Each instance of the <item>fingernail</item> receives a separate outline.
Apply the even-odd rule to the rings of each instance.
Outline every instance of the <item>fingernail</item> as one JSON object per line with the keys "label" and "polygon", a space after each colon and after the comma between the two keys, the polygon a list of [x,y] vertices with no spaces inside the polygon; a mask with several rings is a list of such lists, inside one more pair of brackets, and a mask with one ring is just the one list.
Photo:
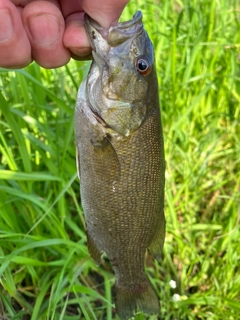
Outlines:
{"label": "fingernail", "polygon": [[51,46],[58,42],[60,33],[60,23],[58,19],[54,16],[50,14],[47,14],[43,13],[45,14],[41,14],[34,16],[32,16],[28,18],[28,28],[31,35],[33,41],[38,44],[42,46]]}
{"label": "fingernail", "polygon": [[8,40],[12,37],[13,33],[13,22],[12,17],[9,10],[7,9],[1,9],[0,12],[0,42],[3,42]]}

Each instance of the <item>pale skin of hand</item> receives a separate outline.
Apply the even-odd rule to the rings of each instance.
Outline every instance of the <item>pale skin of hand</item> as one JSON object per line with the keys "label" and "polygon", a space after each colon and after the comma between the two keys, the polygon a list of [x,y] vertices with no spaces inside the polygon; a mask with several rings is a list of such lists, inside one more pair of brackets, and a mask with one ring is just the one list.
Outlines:
{"label": "pale skin of hand", "polygon": [[85,12],[95,20],[102,26],[107,28],[115,21],[119,18],[125,6],[129,0],[44,0],[0,0],[0,67],[11,68],[21,68],[26,66],[34,60],[41,66],[47,68],[56,68],[65,65],[70,60],[71,56],[77,59],[87,59],[91,52],[91,49],[83,23]]}

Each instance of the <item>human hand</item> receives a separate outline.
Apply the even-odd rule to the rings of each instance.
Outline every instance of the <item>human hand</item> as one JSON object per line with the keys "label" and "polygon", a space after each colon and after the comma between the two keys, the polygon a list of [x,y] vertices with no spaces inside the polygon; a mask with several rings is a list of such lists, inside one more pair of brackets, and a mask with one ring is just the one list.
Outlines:
{"label": "human hand", "polygon": [[85,59],[91,54],[91,49],[84,26],[84,11],[102,26],[107,28],[116,20],[120,17],[122,11],[129,0],[48,0],[44,1],[38,0],[0,0],[0,66],[7,68],[20,68],[27,66],[33,59],[41,66],[47,68],[55,68],[64,65],[70,60],[71,56],[77,59]]}

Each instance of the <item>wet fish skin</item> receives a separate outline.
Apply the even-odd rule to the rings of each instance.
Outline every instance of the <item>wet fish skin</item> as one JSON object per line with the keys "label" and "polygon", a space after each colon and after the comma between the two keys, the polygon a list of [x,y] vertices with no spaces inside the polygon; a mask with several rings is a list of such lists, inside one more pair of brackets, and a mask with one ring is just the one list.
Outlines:
{"label": "wet fish skin", "polygon": [[[128,320],[138,309],[149,314],[159,313],[159,301],[144,271],[145,251],[149,248],[154,257],[160,261],[165,235],[165,222],[163,206],[164,200],[164,161],[163,140],[158,97],[158,87],[156,74],[154,66],[154,56],[152,44],[142,24],[142,14],[138,11],[130,21],[113,25],[107,30],[102,28],[87,15],[85,19],[86,28],[93,50],[93,61],[87,78],[80,86],[77,102],[75,118],[75,128],[77,151],[77,159],[81,188],[81,199],[86,221],[88,248],[91,256],[98,266],[101,262],[102,252],[106,252],[116,276],[116,309],[119,316],[122,320]],[[150,74],[144,75],[138,72],[137,66],[140,58],[149,66]]]}

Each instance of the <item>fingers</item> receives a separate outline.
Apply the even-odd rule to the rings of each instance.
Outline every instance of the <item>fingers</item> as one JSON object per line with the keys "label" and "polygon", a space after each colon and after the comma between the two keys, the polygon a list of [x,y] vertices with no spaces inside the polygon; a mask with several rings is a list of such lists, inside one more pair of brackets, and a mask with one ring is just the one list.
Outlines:
{"label": "fingers", "polygon": [[23,67],[27,65],[32,61],[31,54],[31,48],[30,43],[24,29],[18,9],[11,2],[7,0],[1,0],[0,3],[0,66],[7,68],[19,68]]}
{"label": "fingers", "polygon": [[64,0],[60,0],[61,7],[64,17],[66,17],[73,13],[77,12],[82,11],[86,12],[89,16],[98,22],[102,27],[108,28],[114,21],[118,20],[124,8],[129,1],[130,0],[104,0],[100,1],[94,0],[70,0],[66,1]]}
{"label": "fingers", "polygon": [[68,49],[64,47],[62,39],[65,29],[65,23],[63,17],[59,8],[51,2],[45,1],[33,1],[24,8],[22,14],[23,23],[32,48],[32,58],[41,66],[47,68],[55,68],[66,64],[70,58],[70,53]]}
{"label": "fingers", "polygon": [[85,12],[93,19],[99,23],[102,27],[107,28],[114,22],[119,19],[120,16],[124,8],[128,2],[128,0],[106,0],[102,1],[90,0],[82,0],[82,6]]}
{"label": "fingers", "polygon": [[65,47],[69,49],[72,53],[72,57],[78,60],[86,59],[90,58],[91,54],[91,49],[85,29],[84,24],[84,12],[78,12],[80,13],[75,13],[68,16],[66,20],[66,27],[63,39],[63,43]]}
{"label": "fingers", "polygon": [[115,21],[119,18],[125,6],[128,2],[128,0],[105,0],[101,1],[91,0],[60,0],[61,7],[64,17],[66,17],[66,29],[64,35],[63,42],[65,47],[69,49],[72,53],[72,57],[79,60],[88,59],[91,57],[91,49],[86,32],[84,26],[84,12],[86,12],[103,27],[107,28]]}
{"label": "fingers", "polygon": [[65,29],[65,23],[60,10],[57,6],[53,4],[55,0],[49,1],[34,1],[29,3],[21,10],[8,0],[0,0],[0,66],[7,68],[20,68],[28,65],[33,59],[41,66],[47,68],[55,68],[66,64],[69,60],[71,56],[70,51],[64,47],[62,39]]}
{"label": "fingers", "polygon": [[[50,0],[46,1],[22,0],[0,0],[0,67],[17,68],[24,67],[34,60],[41,66],[47,68],[55,68],[66,64],[72,55],[75,59],[86,59],[90,57],[91,53],[91,49],[83,23],[84,11],[88,14],[101,25],[106,28],[110,26],[114,21],[118,19],[122,11],[128,0],[105,0],[101,1],[91,0]],[[64,20],[64,19],[66,19],[66,26]],[[20,5],[22,7],[15,7]]]}

